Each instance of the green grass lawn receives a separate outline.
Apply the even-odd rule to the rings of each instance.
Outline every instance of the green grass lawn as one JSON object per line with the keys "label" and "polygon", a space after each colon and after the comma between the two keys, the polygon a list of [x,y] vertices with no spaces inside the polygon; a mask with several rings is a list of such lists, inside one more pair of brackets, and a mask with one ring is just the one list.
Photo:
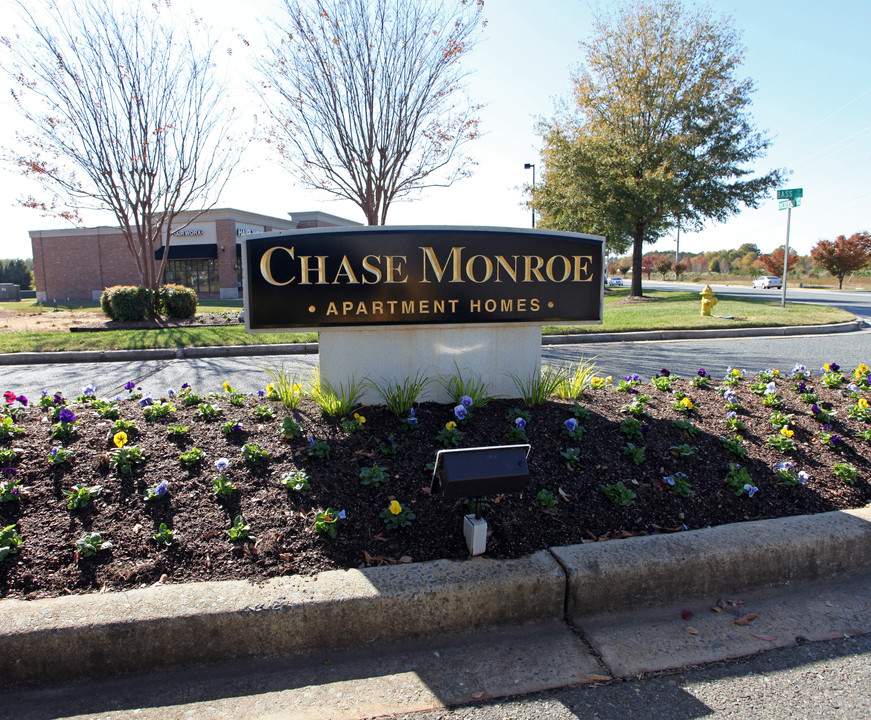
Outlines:
{"label": "green grass lawn", "polygon": [[[788,304],[784,310],[778,300],[746,298],[721,298],[713,313],[721,316],[732,315],[732,319],[701,316],[698,292],[647,292],[647,302],[617,302],[628,298],[629,288],[609,292],[605,299],[603,325],[565,325],[544,327],[543,334],[614,332],[638,330],[782,326],[842,322],[852,319],[854,315],[838,309],[804,304]],[[317,332],[269,333],[247,334],[242,326],[197,327],[149,330],[124,330],[104,332],[0,332],[0,353],[75,350],[101,350],[312,342],[317,340]],[[219,312],[242,307],[238,302],[217,301],[201,301],[199,312]],[[22,309],[22,303],[1,303],[5,306],[13,306]]]}

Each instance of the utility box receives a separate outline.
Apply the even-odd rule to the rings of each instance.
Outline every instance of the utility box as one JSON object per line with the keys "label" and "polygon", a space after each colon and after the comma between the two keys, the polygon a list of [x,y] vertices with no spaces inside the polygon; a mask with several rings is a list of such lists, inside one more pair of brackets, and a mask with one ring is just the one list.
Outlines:
{"label": "utility box", "polygon": [[432,479],[431,494],[439,493],[447,499],[476,498],[506,493],[523,491],[528,483],[529,475],[527,460],[530,444],[441,450],[437,454]]}
{"label": "utility box", "polygon": [[21,293],[19,284],[7,283],[0,283],[0,300],[7,301],[21,301]]}

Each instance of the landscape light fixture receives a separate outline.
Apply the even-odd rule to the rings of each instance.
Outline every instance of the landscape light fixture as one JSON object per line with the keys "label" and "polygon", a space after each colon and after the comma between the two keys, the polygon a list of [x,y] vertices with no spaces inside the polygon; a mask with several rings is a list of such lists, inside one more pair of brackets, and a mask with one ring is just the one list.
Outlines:
{"label": "landscape light fixture", "polygon": [[441,450],[437,452],[434,466],[430,494],[440,493],[447,500],[470,499],[476,500],[476,512],[464,516],[463,529],[470,555],[481,555],[486,549],[487,522],[480,516],[480,498],[510,492],[520,492],[526,487],[529,477],[527,457],[531,447],[528,443],[518,445],[494,446]]}
{"label": "landscape light fixture", "polygon": [[532,169],[533,173],[533,180],[532,184],[533,192],[532,215],[532,228],[535,229],[535,220],[534,197],[536,187],[535,174],[535,164],[529,163],[524,163],[524,169]]}

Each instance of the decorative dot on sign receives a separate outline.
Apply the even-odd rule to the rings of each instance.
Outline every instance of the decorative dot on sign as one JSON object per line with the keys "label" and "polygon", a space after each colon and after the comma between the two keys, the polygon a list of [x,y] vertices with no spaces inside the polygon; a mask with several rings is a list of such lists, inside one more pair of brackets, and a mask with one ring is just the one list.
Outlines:
{"label": "decorative dot on sign", "polygon": [[552,301],[548,302],[548,308],[552,308],[554,307],[554,303]]}
{"label": "decorative dot on sign", "polygon": [[312,306],[309,306],[308,310],[310,313],[314,313],[316,309],[315,306],[311,305]]}

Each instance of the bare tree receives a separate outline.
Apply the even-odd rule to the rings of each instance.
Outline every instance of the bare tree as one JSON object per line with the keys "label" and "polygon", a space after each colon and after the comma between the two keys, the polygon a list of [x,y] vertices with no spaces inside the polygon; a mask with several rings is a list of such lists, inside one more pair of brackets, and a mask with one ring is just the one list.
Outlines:
{"label": "bare tree", "polygon": [[268,137],[286,167],[305,185],[352,201],[362,209],[369,225],[384,224],[391,202],[425,187],[446,186],[470,174],[471,160],[460,152],[462,145],[478,137],[478,107],[461,98],[465,76],[460,60],[473,48],[482,20],[483,0],[446,0],[446,4],[424,0],[283,0],[283,16],[274,22],[275,40],[258,64],[263,79],[258,88],[271,121]]}
{"label": "bare tree", "polygon": [[144,287],[158,287],[169,252],[158,266],[153,255],[163,239],[169,247],[173,221],[181,211],[205,210],[214,205],[240,156],[240,143],[227,140],[233,113],[220,107],[222,91],[212,59],[215,47],[198,21],[181,25],[157,4],[143,7],[133,0],[121,10],[112,0],[85,0],[61,7],[52,0],[40,5],[31,1],[19,3],[27,30],[1,40],[8,54],[2,65],[15,81],[14,98],[30,126],[29,134],[17,134],[17,145],[4,151],[25,175],[35,178],[46,193],[45,199],[25,198],[23,204],[72,221],[80,221],[79,212],[88,208],[112,211],[136,263]]}

